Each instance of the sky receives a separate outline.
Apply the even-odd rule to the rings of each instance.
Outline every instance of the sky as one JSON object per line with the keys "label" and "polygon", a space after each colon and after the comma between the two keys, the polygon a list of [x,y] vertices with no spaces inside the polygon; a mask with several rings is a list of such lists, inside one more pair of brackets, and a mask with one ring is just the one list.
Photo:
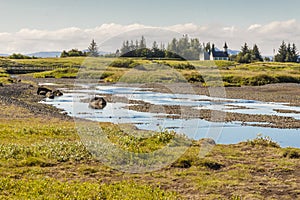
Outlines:
{"label": "sky", "polygon": [[[298,39],[300,35],[300,15],[298,10],[300,6],[300,1],[296,0],[277,1],[261,0],[233,0],[229,1],[221,0],[208,1],[196,0],[175,0],[171,1],[163,0],[116,0],[112,1],[94,0],[28,0],[24,1],[14,0],[0,0],[0,16],[2,22],[0,28],[0,53],[28,53],[40,51],[59,51],[72,48],[85,49],[93,37],[99,44],[109,40],[111,45],[103,44],[103,51],[112,51],[120,45],[118,40],[111,42],[119,34],[129,31],[144,33],[139,29],[152,28],[148,36],[148,43],[152,42],[151,32],[156,32],[161,29],[182,34],[187,34],[191,37],[197,37],[203,42],[211,41],[221,48],[226,40],[230,49],[239,50],[245,41],[250,46],[257,42],[263,54],[268,55],[273,54],[273,49],[277,48],[283,40],[296,43],[300,48]],[[173,34],[162,31],[161,42],[167,42],[167,35],[173,36]],[[121,39],[133,38],[129,33]],[[155,34],[155,38],[159,38],[159,34]]]}

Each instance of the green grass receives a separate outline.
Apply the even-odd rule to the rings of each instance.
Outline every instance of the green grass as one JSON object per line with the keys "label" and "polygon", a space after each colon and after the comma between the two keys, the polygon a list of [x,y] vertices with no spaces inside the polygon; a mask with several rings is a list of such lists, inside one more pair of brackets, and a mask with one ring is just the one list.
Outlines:
{"label": "green grass", "polygon": [[35,78],[76,78],[79,70],[76,68],[65,68],[61,69],[56,69],[52,71],[48,71],[36,73],[32,76]]}
{"label": "green grass", "polygon": [[[26,66],[51,67],[55,69],[50,72],[43,72],[32,75],[37,78],[45,78],[49,77],[58,78],[84,78],[101,80],[105,82],[121,82],[136,83],[159,82],[173,83],[176,82],[201,82],[205,86],[215,86],[219,85],[226,86],[236,86],[249,85],[256,86],[275,83],[300,83],[300,64],[296,63],[288,63],[260,62],[248,64],[240,64],[230,61],[187,61],[157,60],[149,61],[149,60],[126,58],[92,58],[75,57],[71,58],[55,58],[33,59],[0,59],[0,66]],[[8,75],[0,71],[0,77]],[[7,81],[6,78],[1,81]]]}
{"label": "green grass", "polygon": [[0,83],[3,84],[7,84],[11,82],[9,76],[10,75],[6,73],[5,70],[4,70],[0,68]]}
{"label": "green grass", "polygon": [[81,57],[73,57],[71,58],[48,58],[30,59],[13,59],[9,60],[13,63],[16,63],[20,65],[27,66],[32,66],[45,67],[43,66],[52,67],[62,68],[67,67],[79,67],[83,63],[85,58]]}
{"label": "green grass", "polygon": [[58,181],[54,179],[49,178],[33,179],[25,179],[15,180],[11,178],[0,178],[0,197],[5,198],[26,199],[45,199],[43,198],[52,199],[117,199],[121,200],[128,199],[126,200],[135,199],[179,199],[179,196],[174,193],[170,192],[166,192],[162,190],[158,187],[138,184],[134,182],[130,181],[123,181],[110,184],[103,184],[95,182],[64,181]]}
{"label": "green grass", "polygon": [[[296,159],[299,150],[290,148],[282,149],[272,143],[270,139],[262,136],[254,140],[234,145],[216,145],[204,158],[199,156],[203,142],[194,140],[191,145],[177,161],[157,171],[139,174],[133,174],[117,171],[101,163],[84,147],[79,139],[73,122],[61,121],[57,119],[50,119],[32,118],[33,115],[26,110],[11,106],[1,106],[1,115],[6,117],[0,119],[0,198],[51,199],[181,199],[195,198],[202,199],[250,199],[254,198],[263,199],[267,198],[270,194],[264,192],[266,188],[279,190],[289,186],[290,190],[289,195],[296,195],[298,186],[294,181],[298,178],[295,174],[300,164],[300,159]],[[128,125],[119,126],[108,123],[102,123],[101,126],[110,141],[124,150],[135,152],[150,152],[160,149],[174,139],[174,133],[165,131],[159,132],[139,131]],[[274,197],[278,199],[287,197],[287,194]],[[254,195],[252,191],[257,191]]]}

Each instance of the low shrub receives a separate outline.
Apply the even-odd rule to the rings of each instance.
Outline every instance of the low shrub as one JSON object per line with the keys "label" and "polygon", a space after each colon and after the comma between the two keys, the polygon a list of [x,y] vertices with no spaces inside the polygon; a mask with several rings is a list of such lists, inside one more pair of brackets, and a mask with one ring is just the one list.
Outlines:
{"label": "low shrub", "polygon": [[280,147],[279,144],[273,141],[272,140],[269,136],[267,136],[263,137],[260,133],[256,138],[252,140],[248,140],[247,143],[248,144],[252,146],[258,146],[273,147],[278,148]]}
{"label": "low shrub", "polygon": [[299,150],[298,150],[291,148],[286,148],[288,149],[284,149],[283,156],[284,157],[293,159],[297,159],[300,158],[300,154]]}
{"label": "low shrub", "polygon": [[132,59],[128,59],[124,58],[125,59],[118,59],[109,64],[109,66],[113,67],[124,68],[133,68],[139,65],[140,64],[136,62]]}

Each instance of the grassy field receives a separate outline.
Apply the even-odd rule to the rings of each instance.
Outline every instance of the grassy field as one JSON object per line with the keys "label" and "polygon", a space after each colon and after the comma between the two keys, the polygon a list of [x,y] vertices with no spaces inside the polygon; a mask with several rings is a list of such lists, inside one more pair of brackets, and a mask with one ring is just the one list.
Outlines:
{"label": "grassy field", "polygon": [[[149,153],[161,149],[174,140],[176,144],[190,144],[182,156],[174,162],[158,170],[145,173],[128,173],[117,170],[100,162],[96,157],[89,152],[80,139],[73,121],[34,114],[26,108],[12,104],[0,102],[0,199],[230,199],[234,200],[247,199],[298,199],[300,195],[299,187],[300,183],[300,150],[295,148],[281,148],[269,138],[259,136],[253,140],[233,145],[216,145],[204,157],[200,156],[204,149],[203,145],[207,140],[183,142],[181,136],[166,131],[152,132],[138,131],[130,126],[122,127],[108,123],[102,123],[101,127],[109,141],[121,149],[134,153]],[[258,85],[281,82],[294,82],[299,83],[300,71],[300,65],[289,63],[257,63],[242,65],[232,62],[225,62],[177,61],[117,59],[105,58],[96,59],[72,58],[53,58],[49,59],[11,60],[0,59],[1,66],[53,66],[56,70],[37,73],[27,75],[39,78],[51,77],[58,78],[88,78],[110,82],[200,82],[214,85],[223,84],[227,86]],[[5,71],[0,68],[0,82],[7,84],[14,81]],[[18,101],[28,101],[28,95],[18,97]],[[116,162],[127,162],[119,158]],[[220,84],[220,79],[225,81]],[[34,106],[32,102],[28,104]]]}
{"label": "grassy field", "polygon": [[[204,85],[212,86],[216,85],[233,86],[251,85],[255,86],[273,83],[300,83],[300,64],[296,63],[284,63],[262,62],[247,64],[238,64],[234,62],[226,61],[185,61],[149,60],[122,58],[57,58],[12,60],[0,58],[0,66],[26,66],[51,67],[56,68],[52,71],[42,72],[31,75],[36,78],[82,78],[97,79],[106,82],[133,82],[137,83],[154,82],[165,82],[169,83],[176,82],[200,82]],[[2,72],[0,71],[0,76],[7,76]]]}
{"label": "grassy field", "polygon": [[[76,131],[74,122],[53,118],[37,116],[25,109],[17,106],[0,103],[0,199],[7,199],[140,199],[278,199],[298,199],[300,194],[299,185],[300,150],[292,148],[281,148],[270,139],[259,136],[254,140],[234,145],[217,145],[204,157],[200,157],[203,141],[192,141],[191,145],[183,155],[175,162],[157,171],[139,174],[133,174],[115,170],[99,162],[82,144]],[[139,137],[139,132],[128,127],[121,130],[119,126],[105,123],[101,125],[105,133],[111,142],[123,149],[133,152],[150,152],[161,148],[176,136],[171,132],[151,133],[148,138]]]}

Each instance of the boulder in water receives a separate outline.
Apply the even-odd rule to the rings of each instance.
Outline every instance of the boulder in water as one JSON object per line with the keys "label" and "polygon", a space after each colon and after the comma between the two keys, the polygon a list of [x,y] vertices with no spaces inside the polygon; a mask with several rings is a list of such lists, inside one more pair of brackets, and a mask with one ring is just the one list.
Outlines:
{"label": "boulder in water", "polygon": [[90,99],[89,103],[89,107],[93,109],[103,109],[106,105],[107,104],[106,100],[102,97],[95,97],[91,99]]}
{"label": "boulder in water", "polygon": [[53,90],[53,95],[56,96],[63,96],[63,93],[59,90],[55,90],[54,92]]}
{"label": "boulder in water", "polygon": [[45,96],[50,99],[54,99],[54,94],[51,92],[47,92]]}
{"label": "boulder in water", "polygon": [[40,95],[44,95],[45,96],[48,92],[52,92],[53,91],[45,87],[38,87],[37,94]]}

